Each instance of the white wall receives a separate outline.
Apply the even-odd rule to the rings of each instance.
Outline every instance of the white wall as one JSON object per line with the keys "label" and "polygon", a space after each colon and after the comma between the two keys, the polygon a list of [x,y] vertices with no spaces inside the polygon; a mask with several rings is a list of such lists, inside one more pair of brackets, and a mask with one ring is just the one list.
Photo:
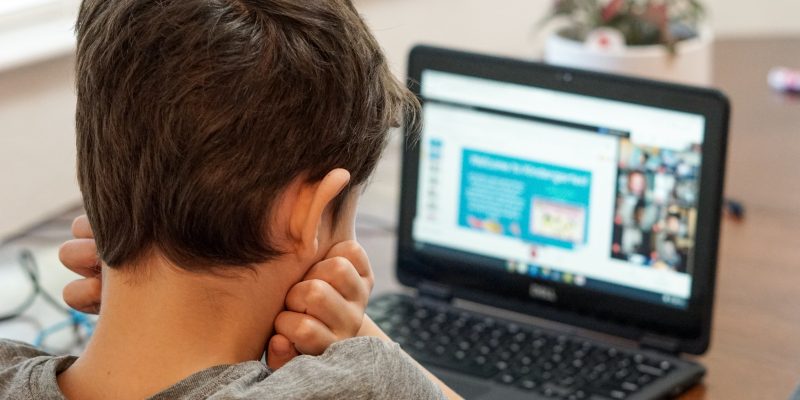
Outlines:
{"label": "white wall", "polygon": [[[64,58],[10,71],[0,71],[0,200],[0,238],[24,225],[77,200],[79,196],[75,182],[73,117],[75,100],[71,77],[71,59]],[[402,74],[405,68],[406,54],[413,44],[422,42],[517,56],[533,56],[537,50],[537,36],[533,27],[551,4],[552,0],[353,0],[367,19],[386,51],[395,71]],[[712,24],[720,36],[779,34],[800,34],[800,0],[707,0],[713,16]]]}
{"label": "white wall", "polygon": [[800,35],[800,1],[796,0],[705,0],[711,12],[712,25],[720,36],[771,35]]}
{"label": "white wall", "polygon": [[541,17],[549,1],[537,0],[356,0],[356,3],[384,48],[395,70],[402,72],[405,68],[405,62],[408,51],[413,45],[420,42],[509,55],[533,55],[535,51],[536,35],[535,24]]}
{"label": "white wall", "polygon": [[20,69],[0,72],[0,238],[41,218],[46,213],[50,213],[76,202],[79,198],[75,174],[75,149],[74,124],[75,101],[72,76],[73,62],[71,56],[62,58]]}
{"label": "white wall", "polygon": [[[541,36],[537,35],[536,24],[546,14],[553,0],[354,0],[384,47],[396,71],[404,71],[406,55],[413,44],[422,42],[523,57],[538,55]],[[723,37],[751,35],[791,35],[800,36],[800,0],[704,0],[710,12],[710,23],[718,36]]]}

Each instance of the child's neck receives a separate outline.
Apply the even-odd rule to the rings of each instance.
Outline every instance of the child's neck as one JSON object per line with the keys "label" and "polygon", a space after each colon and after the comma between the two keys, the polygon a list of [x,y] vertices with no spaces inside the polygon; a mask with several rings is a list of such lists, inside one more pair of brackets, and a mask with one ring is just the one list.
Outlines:
{"label": "child's neck", "polygon": [[[132,283],[130,273],[104,268],[102,307],[96,330],[84,354],[67,370],[58,377],[60,388],[69,399],[144,398],[157,393],[201,370],[215,366],[260,360],[273,328],[273,321],[283,307],[285,295],[292,284],[300,279],[302,272],[289,276],[285,273],[297,269],[282,264],[283,275],[247,272],[236,279],[188,273],[157,260],[161,265],[147,264],[150,274],[144,279]],[[264,270],[278,270],[267,266]]]}

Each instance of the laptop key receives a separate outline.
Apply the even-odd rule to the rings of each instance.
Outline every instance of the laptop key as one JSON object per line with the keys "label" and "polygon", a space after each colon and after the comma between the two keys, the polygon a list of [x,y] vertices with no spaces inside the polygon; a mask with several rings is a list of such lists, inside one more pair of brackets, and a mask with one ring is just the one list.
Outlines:
{"label": "laptop key", "polygon": [[624,369],[620,369],[615,372],[614,377],[618,380],[622,380],[631,374],[631,371],[626,368],[622,368]]}
{"label": "laptop key", "polygon": [[514,383],[517,379],[513,374],[509,373],[505,372],[507,373],[501,373],[501,374],[497,376],[497,380],[505,384],[510,384]]}
{"label": "laptop key", "polygon": [[634,392],[639,390],[639,385],[636,385],[638,384],[632,382],[626,381],[621,384],[621,388],[630,392]]}
{"label": "laptop key", "polygon": [[565,387],[570,387],[574,385],[576,381],[572,376],[567,376],[559,381],[559,384]]}
{"label": "laptop key", "polygon": [[649,365],[644,364],[640,364],[636,367],[639,372],[656,377],[660,377],[664,375],[665,372],[662,369],[654,367]]}
{"label": "laptop key", "polygon": [[520,380],[518,386],[524,389],[528,390],[532,390],[538,387],[538,383],[537,382],[533,380],[528,378],[523,378],[525,379]]}
{"label": "laptop key", "polygon": [[505,361],[497,361],[499,362],[495,363],[495,366],[498,370],[503,371],[507,369],[508,369],[508,363]]}
{"label": "laptop key", "polygon": [[563,398],[572,393],[571,389],[564,387],[551,383],[546,383],[542,386],[541,393],[549,397],[559,397]]}
{"label": "laptop key", "polygon": [[611,398],[615,399],[616,400],[622,400],[626,398],[627,397],[627,393],[624,392],[619,390],[613,390],[615,391],[611,391],[610,394]]}
{"label": "laptop key", "polygon": [[587,393],[582,390],[578,390],[573,393],[568,396],[567,395],[567,400],[583,400],[587,398]]}

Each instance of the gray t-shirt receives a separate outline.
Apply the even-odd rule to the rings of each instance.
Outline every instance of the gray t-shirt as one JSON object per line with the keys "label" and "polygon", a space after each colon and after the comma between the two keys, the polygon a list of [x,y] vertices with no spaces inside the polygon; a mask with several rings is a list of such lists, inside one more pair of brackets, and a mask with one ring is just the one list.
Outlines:
{"label": "gray t-shirt", "polygon": [[[377,338],[359,337],[335,343],[320,357],[299,356],[274,373],[262,363],[254,361],[233,365],[213,367],[196,373],[151,398],[155,400],[168,399],[415,399],[443,399],[444,395],[405,354],[396,343],[387,343]],[[57,384],[56,376],[70,366],[77,358],[70,356],[54,357],[24,343],[0,340],[0,399],[25,400],[64,399]]]}

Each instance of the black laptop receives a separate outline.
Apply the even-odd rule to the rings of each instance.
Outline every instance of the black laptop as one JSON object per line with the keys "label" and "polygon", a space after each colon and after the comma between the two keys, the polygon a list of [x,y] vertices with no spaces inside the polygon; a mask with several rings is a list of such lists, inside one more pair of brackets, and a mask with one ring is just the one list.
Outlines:
{"label": "black laptop", "polygon": [[717,91],[622,77],[430,47],[417,47],[411,52],[409,73],[412,87],[423,103],[423,126],[418,135],[409,137],[405,147],[396,267],[398,280],[415,291],[383,296],[373,300],[367,312],[402,348],[468,399],[649,399],[676,396],[702,379],[705,369],[685,356],[701,354],[709,348],[729,107],[726,97]]}

